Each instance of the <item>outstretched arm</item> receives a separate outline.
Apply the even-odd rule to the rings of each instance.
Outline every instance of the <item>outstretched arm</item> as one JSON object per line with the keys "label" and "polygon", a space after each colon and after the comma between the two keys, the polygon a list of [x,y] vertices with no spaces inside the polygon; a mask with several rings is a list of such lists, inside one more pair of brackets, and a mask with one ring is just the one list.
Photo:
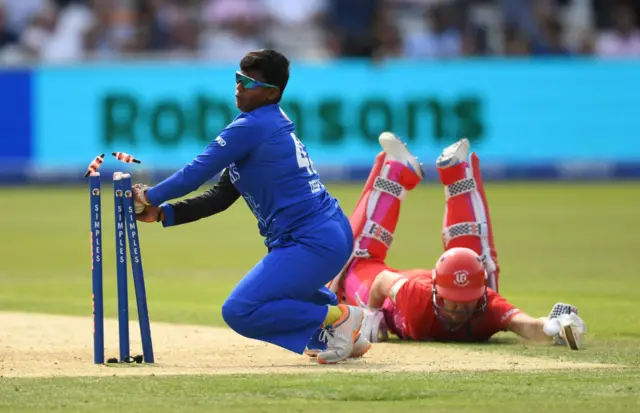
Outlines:
{"label": "outstretched arm", "polygon": [[163,224],[166,227],[188,223],[220,213],[230,207],[240,196],[240,194],[231,182],[229,170],[225,169],[221,175],[219,181],[209,190],[199,196],[162,206],[162,211],[164,215]]}
{"label": "outstretched arm", "polygon": [[576,350],[580,348],[581,341],[583,336],[586,332],[586,326],[583,320],[578,316],[576,308],[570,305],[561,303],[557,303],[552,310],[549,317],[538,318],[534,318],[523,313],[516,314],[511,320],[508,325],[508,329],[528,340],[537,341],[548,341],[552,338],[555,343],[561,345],[568,345],[571,349]]}
{"label": "outstretched arm", "polygon": [[[164,204],[160,207],[150,206],[145,206],[142,212],[136,213],[136,217],[138,221],[147,222],[162,222],[164,227],[174,226],[191,222],[222,212],[231,206],[240,196],[240,194],[230,180],[229,170],[225,169],[221,175],[219,180],[211,189],[200,195],[195,197],[170,204]],[[139,188],[143,186],[138,184]]]}
{"label": "outstretched arm", "polygon": [[255,127],[248,124],[246,120],[242,119],[233,123],[222,131],[219,136],[210,143],[200,155],[168,178],[142,193],[137,195],[139,201],[146,205],[159,206],[167,201],[185,196],[198,188],[221,171],[227,166],[236,161],[243,158],[259,144],[263,135],[256,132]]}
{"label": "outstretched arm", "polygon": [[517,313],[511,320],[508,326],[509,330],[517,334],[527,340],[534,341],[547,341],[551,339],[543,330],[545,321],[542,319],[532,317],[524,313]]}

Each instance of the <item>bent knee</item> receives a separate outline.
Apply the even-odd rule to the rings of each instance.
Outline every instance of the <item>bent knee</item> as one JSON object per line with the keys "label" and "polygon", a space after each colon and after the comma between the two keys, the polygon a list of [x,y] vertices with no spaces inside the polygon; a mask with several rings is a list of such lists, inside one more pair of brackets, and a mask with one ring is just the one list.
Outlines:
{"label": "bent knee", "polygon": [[237,333],[246,337],[253,338],[252,333],[255,329],[251,327],[256,321],[254,315],[257,306],[250,304],[250,303],[232,298],[228,298],[222,305],[222,316],[226,324]]}
{"label": "bent knee", "polygon": [[241,329],[242,330],[245,324],[246,318],[244,315],[246,310],[244,305],[238,301],[230,298],[225,301],[222,306],[222,316],[226,324],[235,331],[242,335]]}

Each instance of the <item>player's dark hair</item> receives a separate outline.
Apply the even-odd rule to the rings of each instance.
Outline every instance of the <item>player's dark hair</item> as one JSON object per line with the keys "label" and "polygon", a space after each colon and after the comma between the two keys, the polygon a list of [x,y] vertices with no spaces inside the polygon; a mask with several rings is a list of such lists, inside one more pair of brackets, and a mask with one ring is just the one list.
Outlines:
{"label": "player's dark hair", "polygon": [[280,90],[280,95],[276,102],[277,104],[281,99],[289,79],[289,70],[290,62],[285,56],[275,50],[267,49],[262,49],[247,53],[242,59],[240,63],[240,69],[245,73],[251,71],[259,72],[263,77],[265,82],[277,86]]}

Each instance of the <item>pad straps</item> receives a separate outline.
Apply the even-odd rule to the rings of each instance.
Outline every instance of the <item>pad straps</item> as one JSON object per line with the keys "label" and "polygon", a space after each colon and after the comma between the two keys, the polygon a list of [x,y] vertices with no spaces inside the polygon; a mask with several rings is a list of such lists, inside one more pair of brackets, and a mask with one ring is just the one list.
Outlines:
{"label": "pad straps", "polygon": [[464,236],[473,236],[482,237],[487,235],[488,231],[487,225],[485,223],[473,222],[461,222],[444,228],[442,234],[446,246],[452,240],[459,237]]}
{"label": "pad straps", "polygon": [[467,178],[455,182],[455,183],[445,186],[445,201],[453,197],[464,194],[469,193],[477,189],[477,186],[474,178]]}
{"label": "pad straps", "polygon": [[406,190],[401,184],[380,176],[378,176],[374,182],[373,189],[376,189],[395,197],[401,201],[405,198],[406,194]]}
{"label": "pad straps", "polygon": [[[360,236],[374,239],[382,243],[388,248],[391,246],[393,239],[393,233],[381,225],[369,219],[366,223],[364,228]],[[402,201],[405,198],[407,190],[400,184],[382,176],[378,176],[375,180],[372,189],[388,194]],[[352,255],[357,258],[370,258],[370,255],[367,249],[355,248]],[[359,245],[358,241],[355,245]]]}

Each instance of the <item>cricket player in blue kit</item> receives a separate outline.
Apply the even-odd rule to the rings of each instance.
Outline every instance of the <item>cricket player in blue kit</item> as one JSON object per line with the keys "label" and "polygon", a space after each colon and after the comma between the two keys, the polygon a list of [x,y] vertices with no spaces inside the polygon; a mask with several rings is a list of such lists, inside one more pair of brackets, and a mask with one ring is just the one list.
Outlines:
{"label": "cricket player in blue kit", "polygon": [[[232,329],[243,336],[268,342],[300,354],[319,336],[327,342],[326,349],[318,354],[317,362],[333,364],[348,358],[362,356],[372,345],[359,333],[364,313],[361,308],[338,304],[337,296],[324,286],[340,272],[353,252],[353,236],[349,220],[321,181],[303,143],[297,137],[294,124],[280,107],[279,103],[289,78],[289,60],[274,50],[257,50],[244,55],[236,76],[236,105],[242,112],[194,160],[154,187],[135,185],[136,200],[146,206],[137,219],[148,222],[161,221],[165,227],[188,223],[224,211],[241,196],[254,214],[268,251],[265,257],[250,270],[234,289],[222,307],[223,318]],[[197,197],[174,203],[166,202],[190,194],[221,171],[220,180],[211,190]]]}

